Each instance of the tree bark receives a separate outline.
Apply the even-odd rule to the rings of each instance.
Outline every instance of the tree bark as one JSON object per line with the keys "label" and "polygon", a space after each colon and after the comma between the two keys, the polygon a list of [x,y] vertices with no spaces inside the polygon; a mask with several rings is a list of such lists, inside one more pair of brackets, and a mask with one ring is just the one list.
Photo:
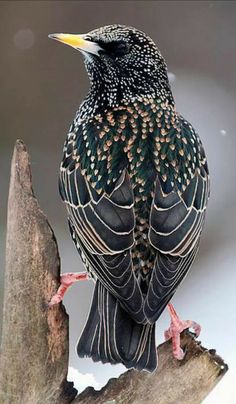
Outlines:
{"label": "tree bark", "polygon": [[49,310],[45,309],[46,304],[57,290],[59,284],[60,260],[55,236],[33,193],[29,158],[25,145],[17,140],[12,161],[8,205],[6,255],[5,289],[4,300],[0,371],[0,402],[6,404],[32,404],[53,403],[62,404],[71,402],[77,392],[73,387],[73,383],[66,382],[68,366],[68,317],[62,305],[58,305]]}
{"label": "tree bark", "polygon": [[12,161],[8,206],[4,305],[2,339],[0,359],[0,404],[67,404],[71,403],[90,404],[149,404],[200,404],[227,371],[227,366],[214,350],[208,350],[202,347],[189,332],[182,333],[181,340],[182,347],[187,351],[183,361],[173,360],[170,341],[168,341],[158,347],[159,366],[154,374],[132,370],[126,372],[117,379],[111,379],[106,386],[99,391],[95,391],[92,387],[88,387],[85,391],[75,398],[77,392],[72,383],[67,381],[69,344],[68,335],[68,317],[62,304],[46,309],[46,305],[59,287],[60,260],[55,236],[33,193],[29,158],[25,145],[17,140]]}

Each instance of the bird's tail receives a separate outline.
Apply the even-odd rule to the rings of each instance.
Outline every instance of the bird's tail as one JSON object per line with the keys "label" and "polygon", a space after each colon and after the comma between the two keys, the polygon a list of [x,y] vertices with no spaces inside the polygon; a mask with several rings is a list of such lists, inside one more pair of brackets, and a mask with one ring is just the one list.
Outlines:
{"label": "bird's tail", "polygon": [[154,371],[157,365],[157,358],[155,342],[155,324],[139,324],[130,318],[128,314],[120,305],[116,298],[107,291],[98,280],[96,284],[92,303],[88,319],[77,346],[77,352],[80,357],[90,357],[95,361],[101,361],[104,363],[122,363],[128,368],[134,368],[140,370]]}

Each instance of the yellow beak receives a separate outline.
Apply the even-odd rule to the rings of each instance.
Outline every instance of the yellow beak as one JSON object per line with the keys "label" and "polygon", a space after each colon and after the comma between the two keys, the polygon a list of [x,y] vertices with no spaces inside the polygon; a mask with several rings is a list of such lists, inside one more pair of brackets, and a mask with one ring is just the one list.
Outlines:
{"label": "yellow beak", "polygon": [[89,40],[85,39],[85,35],[70,34],[66,34],[61,33],[57,34],[52,34],[48,35],[49,37],[50,38],[56,40],[72,47],[79,50],[98,55],[100,50],[103,49],[95,42],[93,42]]}

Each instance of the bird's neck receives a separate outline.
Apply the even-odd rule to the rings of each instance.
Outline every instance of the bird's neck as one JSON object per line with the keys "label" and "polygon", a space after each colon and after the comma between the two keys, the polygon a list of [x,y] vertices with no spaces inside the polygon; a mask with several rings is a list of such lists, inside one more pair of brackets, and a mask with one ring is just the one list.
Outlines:
{"label": "bird's neck", "polygon": [[139,82],[132,77],[123,77],[121,78],[115,75],[113,71],[107,74],[108,75],[99,76],[95,74],[90,75],[91,86],[88,94],[80,107],[78,114],[80,118],[91,117],[110,108],[117,107],[124,104],[128,104],[143,98],[159,99],[164,102],[168,101],[169,105],[174,105],[174,101],[167,75],[161,80],[157,78],[150,79],[145,82]]}

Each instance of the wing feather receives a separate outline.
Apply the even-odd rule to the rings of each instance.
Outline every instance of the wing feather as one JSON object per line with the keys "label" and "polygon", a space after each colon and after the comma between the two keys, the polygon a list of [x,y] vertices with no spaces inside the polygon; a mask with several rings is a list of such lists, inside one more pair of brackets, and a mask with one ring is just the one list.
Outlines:
{"label": "wing feather", "polygon": [[149,238],[151,243],[157,250],[167,254],[184,256],[189,253],[189,249],[193,248],[200,233],[204,220],[209,190],[209,185],[207,180],[203,178],[197,169],[195,175],[192,179],[186,189],[182,194],[177,189],[173,189],[166,197],[163,192],[159,178],[157,176],[155,195],[150,215],[150,223]]}
{"label": "wing feather", "polygon": [[[149,238],[150,242],[157,252],[156,258],[145,302],[144,310],[147,317],[150,322],[154,322],[158,318],[165,307],[186,275],[195,257],[198,250],[200,235],[204,224],[206,208],[209,195],[209,184],[208,169],[205,154],[199,139],[193,131],[192,127],[185,120],[185,134],[187,127],[190,132],[190,145],[195,138],[195,155],[198,145],[199,166],[195,165],[195,170],[191,173],[191,177],[188,181],[187,185],[182,186],[179,182],[174,182],[172,188],[167,190],[166,184],[161,177],[157,176],[156,184],[153,201],[150,214]],[[191,145],[190,150],[191,159],[196,160]]]}
{"label": "wing feather", "polygon": [[174,294],[178,285],[182,282],[187,273],[197,253],[199,244],[199,238],[198,241],[188,255],[184,257],[173,257],[159,253],[157,255],[153,271],[147,296],[145,301],[144,312],[148,319],[151,323],[156,321]]}
{"label": "wing feather", "polygon": [[71,168],[69,164],[67,169],[63,169],[61,173],[60,187],[60,191],[67,206],[69,216],[69,220],[72,236],[89,270],[103,285],[108,290],[119,300],[122,306],[131,316],[136,321],[140,323],[145,323],[146,319],[143,310],[143,297],[132,266],[131,249],[134,242],[134,237],[133,232],[135,223],[133,205],[134,203],[132,190],[127,172],[123,171],[119,178],[114,184],[112,191],[108,195],[105,191],[100,196],[87,179],[82,173],[78,165]]}

